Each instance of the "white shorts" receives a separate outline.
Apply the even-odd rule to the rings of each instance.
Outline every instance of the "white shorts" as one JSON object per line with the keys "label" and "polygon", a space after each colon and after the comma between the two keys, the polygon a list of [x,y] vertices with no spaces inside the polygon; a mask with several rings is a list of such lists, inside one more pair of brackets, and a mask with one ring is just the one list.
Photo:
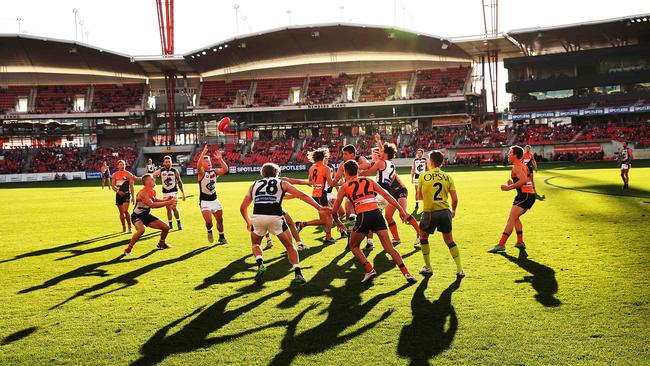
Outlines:
{"label": "white shorts", "polygon": [[624,163],[625,164],[621,164],[621,168],[622,170],[626,170],[630,168],[629,165]]}
{"label": "white shorts", "polygon": [[178,198],[178,192],[176,191],[173,192],[163,193],[162,198],[165,199],[169,197],[173,197]]}
{"label": "white shorts", "polygon": [[252,230],[256,235],[263,237],[269,232],[274,235],[278,235],[289,229],[283,216],[269,215],[258,215],[254,214],[251,218]]}
{"label": "white shorts", "polygon": [[377,195],[375,199],[376,199],[378,205],[381,210],[385,209],[389,204],[387,200],[382,196],[381,195]]}
{"label": "white shorts", "polygon": [[332,192],[328,193],[327,192],[327,197],[328,201],[336,200],[336,195]]}
{"label": "white shorts", "polygon": [[222,210],[222,206],[219,200],[217,199],[211,201],[200,200],[200,205],[201,211],[208,211],[213,212],[220,211]]}

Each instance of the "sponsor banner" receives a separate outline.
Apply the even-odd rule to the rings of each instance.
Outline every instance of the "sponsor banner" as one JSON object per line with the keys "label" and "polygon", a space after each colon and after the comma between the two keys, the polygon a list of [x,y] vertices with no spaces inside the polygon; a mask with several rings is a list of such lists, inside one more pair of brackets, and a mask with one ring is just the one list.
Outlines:
{"label": "sponsor banner", "polygon": [[494,148],[492,149],[488,149],[466,150],[460,150],[456,152],[456,156],[459,157],[471,156],[492,155],[501,154],[503,149],[499,148]]}
{"label": "sponsor banner", "polygon": [[571,152],[588,152],[601,151],[602,149],[600,144],[583,144],[579,145],[554,145],[554,153]]}
{"label": "sponsor banner", "polygon": [[101,179],[102,175],[100,171],[86,171],[85,173],[86,179]]}
{"label": "sponsor banner", "polygon": [[[256,173],[260,172],[261,166],[229,166],[229,174]],[[293,164],[289,165],[280,165],[282,172],[292,172],[307,171],[309,167],[309,164]]]}
{"label": "sponsor banner", "polygon": [[577,116],[594,116],[614,114],[637,113],[650,112],[650,104],[645,105],[631,106],[621,106],[601,108],[574,109],[568,110],[547,111],[539,112],[530,112],[506,114],[506,119],[511,120],[522,120],[538,118],[568,117]]}
{"label": "sponsor banner", "polygon": [[554,111],[546,111],[544,112],[538,112],[531,114],[534,116],[531,118],[552,118],[556,116],[556,112]]}
{"label": "sponsor banner", "polygon": [[193,168],[187,168],[186,171],[186,175],[195,175],[196,173],[195,169]]}
{"label": "sponsor banner", "polygon": [[44,181],[65,180],[74,180],[72,179],[81,180],[86,179],[86,172],[55,172],[53,173],[36,173],[14,174],[1,175],[0,182],[1,183],[34,182]]}

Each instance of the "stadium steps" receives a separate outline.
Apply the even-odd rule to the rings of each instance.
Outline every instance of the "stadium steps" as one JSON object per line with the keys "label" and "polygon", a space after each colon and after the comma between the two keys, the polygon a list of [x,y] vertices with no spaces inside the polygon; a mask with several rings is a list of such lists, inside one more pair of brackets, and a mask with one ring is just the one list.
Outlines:
{"label": "stadium steps", "polygon": [[409,98],[409,99],[413,96],[415,89],[415,88],[417,81],[417,72],[413,72],[409,81],[408,87],[407,90],[407,98]]}
{"label": "stadium steps", "polygon": [[511,146],[517,141],[518,135],[517,133],[513,131],[509,137],[508,136],[507,145],[510,146]]}
{"label": "stadium steps", "polygon": [[247,142],[243,147],[239,158],[237,162],[237,163],[241,163],[246,157],[249,154],[251,147],[252,142]]}
{"label": "stadium steps", "polygon": [[[141,106],[142,110],[146,110],[146,104],[148,100],[148,96],[150,91],[150,86],[149,84],[145,84],[145,85],[141,99],[140,104],[140,108]],[[197,100],[201,100],[199,99],[197,98]]]}
{"label": "stadium steps", "polygon": [[578,132],[569,142],[573,143],[574,142],[575,142],[583,135],[584,131],[585,130],[582,130]]}
{"label": "stadium steps", "polygon": [[30,89],[30,93],[28,99],[28,110],[29,112],[33,112],[35,110],[36,106],[36,102],[38,91],[37,87],[33,87]]}
{"label": "stadium steps", "polygon": [[94,93],[94,86],[90,85],[87,90],[86,97],[85,95],[86,101],[84,104],[84,112],[88,112],[92,110],[93,105]]}
{"label": "stadium steps", "polygon": [[252,81],[249,87],[248,94],[248,103],[250,104],[254,104],[256,103],[255,99],[255,95],[257,87],[257,81]]}
{"label": "stadium steps", "polygon": [[23,169],[24,172],[29,171],[29,170],[31,167],[32,160],[35,153],[36,153],[36,149],[34,148],[29,148],[31,149],[27,149],[26,155],[24,155],[25,163],[25,165]]}
{"label": "stadium steps", "polygon": [[289,159],[290,162],[296,162],[296,160],[301,149],[304,144],[304,139],[300,139],[296,138],[294,141],[293,152],[290,158]]}
{"label": "stadium steps", "polygon": [[356,102],[358,101],[361,95],[361,91],[363,86],[364,79],[365,79],[363,75],[359,75],[357,79],[354,86],[353,93],[353,101]]}
{"label": "stadium steps", "polygon": [[301,92],[299,97],[299,101],[302,103],[306,101],[307,97],[308,94],[307,94],[309,86],[310,81],[310,77],[306,77],[301,88]]}

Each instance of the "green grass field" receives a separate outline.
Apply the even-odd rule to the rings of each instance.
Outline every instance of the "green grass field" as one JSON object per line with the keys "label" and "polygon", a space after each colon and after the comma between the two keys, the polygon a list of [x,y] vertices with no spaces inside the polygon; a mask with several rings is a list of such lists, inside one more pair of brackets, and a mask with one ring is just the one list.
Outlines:
{"label": "green grass field", "polygon": [[[269,268],[266,284],[254,285],[254,261],[250,254],[250,242],[237,208],[248,184],[225,178],[217,187],[224,208],[228,245],[208,245],[198,206],[198,188],[193,178],[186,178],[188,201],[180,203],[185,231],[171,231],[168,241],[175,247],[167,251],[154,251],[158,233],[148,230],[130,258],[120,258],[129,236],[121,233],[112,192],[98,188],[96,182],[0,186],[0,200],[7,205],[0,213],[0,270],[2,274],[0,325],[0,365],[127,365],[204,365],[227,364],[264,365],[318,365],[483,364],[506,365],[615,364],[638,365],[650,363],[650,168],[636,166],[631,172],[632,190],[622,191],[617,169],[603,165],[576,168],[556,165],[546,167],[536,178],[538,190],[548,198],[523,217],[529,259],[519,261],[512,237],[505,256],[486,253],[500,236],[514,193],[498,190],[508,177],[507,167],[452,171],[461,200],[453,228],[468,277],[456,282],[454,265],[439,235],[432,237],[433,276],[409,287],[386,254],[376,248],[369,257],[381,274],[372,285],[359,284],[362,274],[342,240],[325,248],[320,243],[323,234],[310,227],[302,232],[303,240],[313,249],[301,253],[303,272],[310,282],[300,287],[291,285],[292,272],[280,244],[264,254]],[[409,227],[400,225],[403,241],[399,248],[413,274],[422,264],[421,254],[412,245],[415,235]],[[291,200],[284,205],[296,220],[312,219],[317,213],[302,202]],[[164,219],[164,208],[154,213]]]}

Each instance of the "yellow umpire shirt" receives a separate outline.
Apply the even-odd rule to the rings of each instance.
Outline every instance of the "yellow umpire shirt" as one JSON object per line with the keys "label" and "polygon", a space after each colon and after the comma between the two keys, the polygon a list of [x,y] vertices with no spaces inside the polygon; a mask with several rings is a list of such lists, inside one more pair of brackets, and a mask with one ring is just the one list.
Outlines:
{"label": "yellow umpire shirt", "polygon": [[450,191],[454,191],[456,190],[454,182],[451,176],[444,172],[440,168],[436,168],[427,171],[419,176],[418,182],[419,188],[422,192],[423,208],[424,212],[429,212],[449,209],[450,207],[448,196]]}

